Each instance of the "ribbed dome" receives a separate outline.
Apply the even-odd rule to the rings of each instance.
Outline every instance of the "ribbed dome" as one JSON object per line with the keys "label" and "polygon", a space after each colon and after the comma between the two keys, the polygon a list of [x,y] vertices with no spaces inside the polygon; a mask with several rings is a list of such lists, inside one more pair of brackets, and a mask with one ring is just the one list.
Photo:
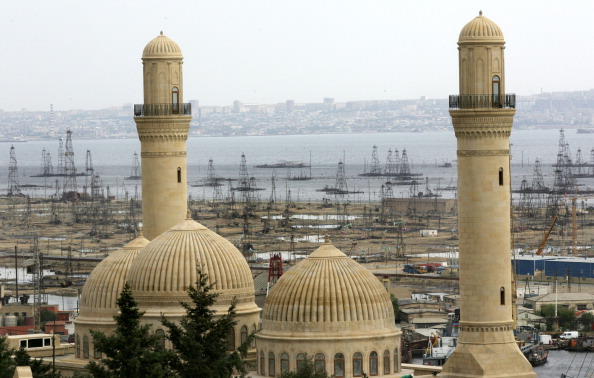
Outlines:
{"label": "ribbed dome", "polygon": [[146,45],[144,49],[142,58],[183,58],[181,50],[178,44],[168,37],[163,35],[163,31],[161,34],[152,40]]}
{"label": "ribbed dome", "polygon": [[179,307],[179,300],[187,300],[187,288],[197,282],[197,268],[208,274],[210,283],[214,283],[214,290],[219,293],[218,304],[230,303],[234,296],[238,301],[238,306],[244,303],[254,303],[255,295],[252,274],[246,261],[238,249],[224,238],[191,219],[186,219],[154,239],[142,251],[131,267],[127,279],[140,306],[157,308],[166,306]]}
{"label": "ribbed dome", "polygon": [[86,316],[99,317],[103,315],[111,320],[113,315],[118,309],[116,302],[123,288],[128,271],[141,249],[150,242],[140,234],[138,237],[131,241],[123,247],[110,255],[100,262],[93,270],[89,276],[83,288],[81,296],[81,307],[80,316]]}
{"label": "ribbed dome", "polygon": [[279,332],[290,328],[324,332],[350,332],[360,330],[369,331],[394,328],[394,314],[389,295],[383,285],[370,271],[347,256],[327,241],[306,259],[302,261],[286,272],[272,288],[266,300],[263,312],[263,330],[267,333]]}
{"label": "ribbed dome", "polygon": [[504,40],[503,34],[499,26],[489,19],[483,16],[481,11],[478,16],[464,26],[460,34],[458,42],[485,42],[489,41],[498,42],[503,42]]}

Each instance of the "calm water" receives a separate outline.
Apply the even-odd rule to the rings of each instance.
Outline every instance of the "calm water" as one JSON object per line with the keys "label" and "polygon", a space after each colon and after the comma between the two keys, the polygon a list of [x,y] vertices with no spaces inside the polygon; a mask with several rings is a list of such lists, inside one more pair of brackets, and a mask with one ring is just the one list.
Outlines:
{"label": "calm water", "polygon": [[[226,137],[196,137],[188,139],[188,178],[191,185],[199,184],[207,178],[208,159],[213,159],[216,176],[233,179],[239,178],[241,154],[245,154],[249,175],[255,178],[255,186],[266,190],[255,192],[260,200],[271,199],[272,176],[275,175],[275,200],[284,201],[290,191],[292,201],[320,201],[329,195],[315,190],[326,186],[335,187],[338,162],[344,160],[348,189],[365,192],[350,196],[349,200],[357,202],[378,201],[385,178],[373,178],[361,177],[371,163],[373,146],[377,146],[377,154],[382,170],[385,165],[389,149],[401,152],[406,149],[412,173],[423,173],[417,191],[426,191],[426,185],[433,191],[440,187],[456,186],[456,139],[452,132],[403,133],[345,134],[294,136]],[[100,175],[104,185],[110,185],[110,194],[123,199],[127,191],[130,196],[141,195],[140,181],[128,181],[123,178],[131,175],[133,152],[140,152],[140,142],[136,139],[94,140],[77,140],[74,132],[73,137],[74,158],[78,173],[85,170],[86,150],[91,151],[93,167]],[[519,187],[523,177],[531,182],[535,159],[541,159],[545,183],[552,186],[553,166],[558,152],[559,130],[513,130],[512,135],[512,186]],[[41,152],[43,148],[50,152],[55,171],[58,165],[58,145],[57,141],[34,141],[14,144],[18,163],[20,184],[40,185],[44,188],[25,189],[26,193],[36,197],[54,194],[56,179],[61,186],[63,178],[30,178],[41,170]],[[309,181],[287,181],[287,175],[310,175],[309,169],[271,169],[253,168],[259,164],[272,164],[284,161],[309,163],[311,155],[313,179]],[[565,136],[573,155],[581,147],[584,160],[589,160],[594,138],[587,134],[577,134],[575,130],[565,130]],[[0,191],[4,191],[8,182],[8,174],[10,143],[0,143],[0,184]],[[193,199],[213,198],[213,189],[209,187],[190,187],[189,192]],[[409,185],[393,186],[395,197],[408,197],[411,189]],[[580,179],[580,183],[594,188],[594,179]],[[77,186],[90,185],[84,177],[77,177]],[[229,196],[229,187],[226,181],[221,191],[224,197]],[[456,192],[440,191],[444,197],[454,198]],[[453,162],[453,168],[439,168],[446,162]]]}

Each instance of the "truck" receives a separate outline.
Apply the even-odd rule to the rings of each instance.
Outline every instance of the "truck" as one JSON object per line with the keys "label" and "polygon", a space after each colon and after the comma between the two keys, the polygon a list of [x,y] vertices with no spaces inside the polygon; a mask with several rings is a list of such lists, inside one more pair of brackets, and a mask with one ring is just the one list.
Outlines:
{"label": "truck", "polygon": [[559,338],[564,340],[568,340],[576,338],[580,337],[579,336],[579,332],[577,331],[567,331],[562,334],[561,334]]}

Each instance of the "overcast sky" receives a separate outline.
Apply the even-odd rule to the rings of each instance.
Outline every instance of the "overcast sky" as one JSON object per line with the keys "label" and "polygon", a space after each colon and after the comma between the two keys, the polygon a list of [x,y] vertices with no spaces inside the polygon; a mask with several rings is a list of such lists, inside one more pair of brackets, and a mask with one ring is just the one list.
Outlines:
{"label": "overcast sky", "polygon": [[230,105],[235,99],[247,103],[276,103],[291,99],[297,102],[321,102],[324,97],[333,97],[336,101],[426,98],[443,98],[458,92],[457,41],[460,30],[481,11],[502,28],[506,42],[506,90],[520,95],[556,91],[588,90],[594,88],[594,1],[500,0],[434,0],[283,0],[137,1],[115,0],[88,1],[74,0],[0,1],[0,109],[11,111],[23,109],[48,111],[51,103],[56,110],[96,109],[143,101],[141,56],[144,46],[162,31],[179,44],[184,56],[184,101],[198,99],[201,105]]}

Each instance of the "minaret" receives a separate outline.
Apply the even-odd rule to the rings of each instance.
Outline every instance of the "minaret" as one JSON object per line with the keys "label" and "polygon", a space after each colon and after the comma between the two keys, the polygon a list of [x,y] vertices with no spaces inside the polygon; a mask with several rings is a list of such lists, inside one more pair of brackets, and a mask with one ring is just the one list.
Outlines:
{"label": "minaret", "polygon": [[459,95],[450,96],[450,112],[457,141],[460,275],[460,336],[457,347],[444,366],[440,377],[537,377],[514,341],[512,311],[512,289],[510,215],[510,149],[509,141],[515,110],[515,95],[505,93],[504,55],[505,43],[500,27],[480,13],[478,17],[469,22],[461,31],[458,42],[459,58]]}
{"label": "minaret", "polygon": [[162,33],[147,44],[143,52],[144,104],[135,105],[134,110],[135,120],[141,145],[143,225],[145,237],[151,240],[186,218],[187,208],[187,186],[186,145],[191,117],[191,105],[183,103],[182,56],[181,50],[177,44]]}

